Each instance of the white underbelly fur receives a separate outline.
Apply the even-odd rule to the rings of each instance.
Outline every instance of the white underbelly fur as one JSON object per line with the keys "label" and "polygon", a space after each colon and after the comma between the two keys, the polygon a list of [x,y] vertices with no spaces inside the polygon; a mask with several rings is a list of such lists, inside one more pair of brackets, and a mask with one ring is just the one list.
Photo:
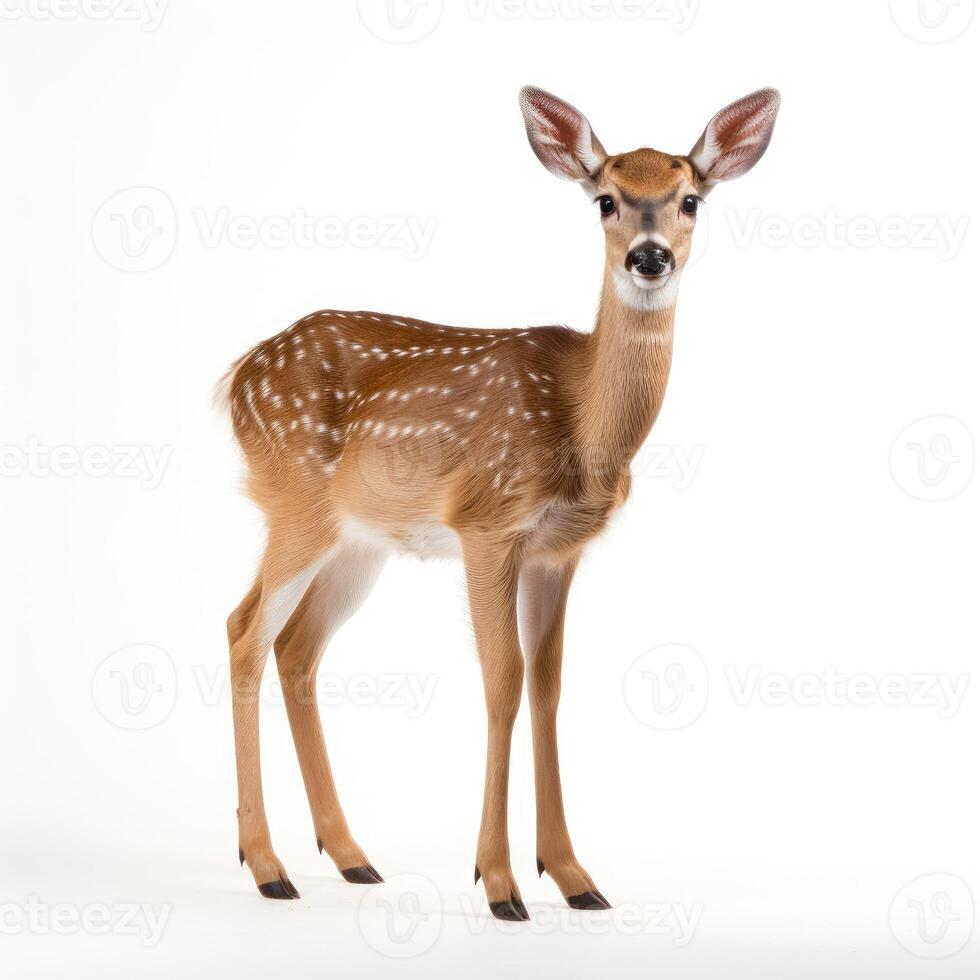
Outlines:
{"label": "white underbelly fur", "polygon": [[[342,526],[344,539],[386,552],[412,555],[422,558],[440,558],[463,559],[462,546],[458,534],[452,529],[434,519],[414,521],[392,530],[377,526],[357,517],[346,516]],[[536,512],[514,527],[515,532],[526,534],[546,530],[550,518],[554,517],[555,500],[545,502]]]}
{"label": "white underbelly fur", "polygon": [[414,522],[399,529],[396,534],[357,518],[349,517],[344,520],[343,533],[344,538],[390,552],[413,555],[422,558],[462,558],[462,550],[458,535],[451,529],[437,522]]}

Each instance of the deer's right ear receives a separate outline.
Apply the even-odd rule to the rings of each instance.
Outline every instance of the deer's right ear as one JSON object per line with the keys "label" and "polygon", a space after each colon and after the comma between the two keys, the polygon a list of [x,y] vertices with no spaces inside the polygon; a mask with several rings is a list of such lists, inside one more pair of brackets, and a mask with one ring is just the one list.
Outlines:
{"label": "deer's right ear", "polygon": [[587,180],[598,172],[606,158],[607,154],[593,132],[585,116],[571,105],[543,90],[527,85],[521,90],[519,99],[526,126],[529,142],[537,157],[550,172],[561,178],[581,182]]}

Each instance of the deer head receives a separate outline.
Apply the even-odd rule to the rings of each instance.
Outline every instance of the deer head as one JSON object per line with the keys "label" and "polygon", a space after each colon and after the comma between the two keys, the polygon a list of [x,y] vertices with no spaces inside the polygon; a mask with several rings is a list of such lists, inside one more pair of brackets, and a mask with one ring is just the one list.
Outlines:
{"label": "deer head", "polygon": [[639,309],[657,309],[673,304],[679,277],[688,259],[699,205],[717,183],[746,174],[759,160],[769,144],[781,98],[775,89],[762,89],[722,109],[710,121],[692,150],[683,156],[646,148],[609,156],[584,115],[568,103],[540,89],[528,86],[521,90],[520,102],[532,150],[553,175],[579,183],[598,208],[606,238],[606,266],[622,302]]}

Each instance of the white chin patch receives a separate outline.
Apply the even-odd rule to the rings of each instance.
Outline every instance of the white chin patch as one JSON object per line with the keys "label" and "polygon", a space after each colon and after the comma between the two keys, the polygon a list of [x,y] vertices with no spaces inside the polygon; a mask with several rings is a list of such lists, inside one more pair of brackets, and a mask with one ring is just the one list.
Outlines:
{"label": "white chin patch", "polygon": [[640,277],[628,272],[624,269],[618,269],[613,272],[618,296],[624,304],[632,308],[647,311],[657,311],[673,306],[676,300],[679,273],[675,271],[666,276],[653,279]]}
{"label": "white chin patch", "polygon": [[644,290],[658,290],[666,287],[672,277],[672,273],[654,278],[639,275],[630,273],[630,277],[634,286]]}

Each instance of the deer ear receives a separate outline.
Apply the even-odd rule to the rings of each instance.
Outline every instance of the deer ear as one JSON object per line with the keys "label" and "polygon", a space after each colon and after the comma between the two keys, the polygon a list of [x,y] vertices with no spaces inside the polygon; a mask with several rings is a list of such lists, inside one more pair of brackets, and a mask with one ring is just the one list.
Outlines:
{"label": "deer ear", "polygon": [[762,157],[770,141],[780,103],[780,95],[776,89],[761,89],[729,105],[713,117],[689,157],[708,189],[718,182],[746,174]]}
{"label": "deer ear", "polygon": [[601,167],[607,155],[584,115],[568,103],[538,88],[527,86],[521,90],[519,98],[530,144],[537,157],[551,173],[564,179],[582,182],[593,176]]}

